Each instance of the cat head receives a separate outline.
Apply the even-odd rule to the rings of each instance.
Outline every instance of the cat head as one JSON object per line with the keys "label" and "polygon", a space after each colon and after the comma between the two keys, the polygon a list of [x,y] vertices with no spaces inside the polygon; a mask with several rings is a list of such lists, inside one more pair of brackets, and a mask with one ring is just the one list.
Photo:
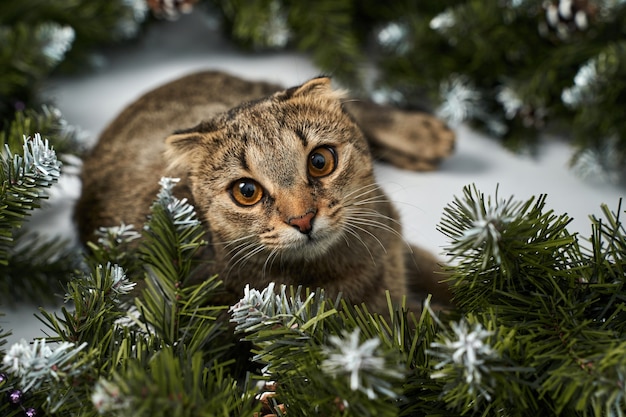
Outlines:
{"label": "cat head", "polygon": [[322,77],[257,101],[246,103],[188,130],[179,132],[168,138],[166,156],[174,167],[188,171],[196,209],[210,229],[214,243],[227,245],[233,257],[245,253],[273,253],[285,258],[314,258],[326,253],[348,233],[349,208],[375,188],[371,158],[366,140],[352,118],[344,110],[341,102],[343,95],[330,87],[330,79]]}

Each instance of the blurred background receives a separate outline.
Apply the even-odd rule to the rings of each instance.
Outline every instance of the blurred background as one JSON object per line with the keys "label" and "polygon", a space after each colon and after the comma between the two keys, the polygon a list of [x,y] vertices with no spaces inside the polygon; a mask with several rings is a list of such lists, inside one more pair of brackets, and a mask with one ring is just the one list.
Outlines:
{"label": "blurred background", "polygon": [[[53,309],[63,302],[63,284],[80,261],[71,215],[80,190],[80,157],[96,141],[100,132],[123,108],[148,90],[193,71],[220,69],[245,78],[293,86],[319,74],[331,74],[337,86],[349,88],[355,97],[433,113],[447,121],[457,134],[456,152],[432,172],[406,172],[381,163],[376,165],[378,179],[400,210],[407,239],[445,256],[446,237],[436,229],[445,208],[472,183],[487,195],[524,200],[547,193],[547,206],[557,214],[566,213],[573,218],[569,230],[584,239],[591,233],[589,215],[600,215],[602,203],[614,211],[625,194],[626,124],[626,2],[615,0],[543,1],[517,0],[459,1],[442,0],[380,2],[376,1],[324,0],[313,1],[271,0],[251,2],[231,0],[182,1],[128,0],[19,0],[0,3],[0,139],[6,148],[4,165],[22,149],[23,135],[48,137],[63,165],[57,184],[42,191],[50,196],[39,208],[11,217],[3,213],[0,243],[0,328],[13,332],[8,342],[42,335],[35,313],[40,305]],[[11,176],[4,172],[4,198],[6,204]]]}

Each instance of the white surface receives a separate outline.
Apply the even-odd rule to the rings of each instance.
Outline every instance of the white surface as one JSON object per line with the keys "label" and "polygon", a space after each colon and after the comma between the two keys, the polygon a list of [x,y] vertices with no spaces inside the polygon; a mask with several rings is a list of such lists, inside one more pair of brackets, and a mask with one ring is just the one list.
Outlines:
{"label": "white surface", "polygon": [[[408,240],[440,253],[447,240],[435,229],[447,204],[452,201],[454,195],[460,196],[464,185],[475,183],[484,194],[493,194],[498,183],[500,196],[514,195],[518,200],[525,200],[534,195],[548,194],[547,205],[558,214],[567,213],[575,219],[568,230],[588,236],[590,232],[589,214],[600,214],[600,204],[605,203],[615,210],[619,198],[625,195],[625,189],[611,184],[584,180],[576,176],[567,166],[572,151],[564,141],[552,138],[545,139],[535,157],[514,154],[501,147],[497,141],[462,126],[457,131],[457,148],[455,154],[443,163],[438,171],[427,173],[405,172],[383,164],[376,167],[379,181],[397,203]],[[148,90],[172,79],[200,69],[222,69],[249,79],[261,79],[289,86],[298,84],[320,73],[305,56],[293,53],[254,54],[239,52],[222,39],[198,13],[173,23],[164,22],[151,27],[147,35],[138,43],[106,55],[107,62],[101,70],[84,76],[53,80],[46,89],[69,123],[84,128],[94,140],[108,122],[130,102]],[[79,196],[79,182],[70,176],[64,180],[43,223],[40,216],[38,225],[67,233],[71,228],[70,214],[73,201]],[[20,306],[15,309],[0,308],[8,315],[0,320],[1,327],[15,331],[9,342],[41,335],[41,323],[34,318],[35,306]]]}

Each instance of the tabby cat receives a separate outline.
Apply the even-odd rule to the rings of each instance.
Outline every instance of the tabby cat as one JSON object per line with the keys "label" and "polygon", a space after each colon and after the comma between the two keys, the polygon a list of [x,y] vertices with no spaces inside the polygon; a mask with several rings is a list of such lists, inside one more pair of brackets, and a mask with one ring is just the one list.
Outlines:
{"label": "tabby cat", "polygon": [[347,100],[342,92],[332,89],[330,79],[323,76],[286,90],[267,83],[246,81],[220,72],[204,72],[188,76],[151,91],[124,110],[104,132],[82,168],[83,191],[76,212],[82,241],[93,239],[95,228],[123,223],[142,225],[157,191],[160,176],[182,178],[174,193],[190,199],[206,227],[209,244],[203,256],[212,261],[202,265],[201,277],[219,274],[229,295],[223,301],[230,304],[239,299],[246,284],[259,289],[273,283],[324,289],[331,298],[339,294],[353,303],[365,302],[373,311],[386,311],[385,289],[397,300],[408,294],[416,302],[419,293],[431,292],[445,302],[448,290],[440,284],[436,257],[405,242],[395,209],[374,178],[372,154],[408,169],[431,169],[452,150],[455,135],[440,121],[425,114],[400,111],[363,102]]}

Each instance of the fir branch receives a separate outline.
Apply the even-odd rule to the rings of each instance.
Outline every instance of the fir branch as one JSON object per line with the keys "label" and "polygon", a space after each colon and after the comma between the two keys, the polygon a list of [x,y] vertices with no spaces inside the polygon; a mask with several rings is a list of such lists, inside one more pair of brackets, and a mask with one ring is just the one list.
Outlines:
{"label": "fir branch", "polygon": [[[505,145],[517,150],[535,150],[540,134],[556,126],[563,129],[578,149],[573,160],[592,167],[591,175],[600,175],[610,181],[623,181],[625,124],[616,110],[624,104],[626,50],[624,41],[618,34],[626,12],[623,2],[581,2],[555,1],[542,3],[523,1],[491,1],[467,0],[463,1],[416,2],[402,1],[394,3],[390,18],[382,28],[402,27],[393,42],[378,39],[380,55],[374,58],[379,72],[378,88],[388,91],[387,95],[406,105],[442,109],[441,115],[455,122],[462,118],[502,140]],[[463,80],[461,91],[466,95],[451,94],[450,86],[454,80]]]}
{"label": "fir branch", "polygon": [[[545,199],[541,198],[533,205],[532,199],[523,204],[496,203],[497,208],[515,207],[508,214],[506,227],[498,228],[492,233],[467,233],[475,227],[484,228],[483,224],[475,225],[480,213],[488,213],[491,206],[478,191],[465,188],[465,201],[457,200],[440,227],[453,238],[452,252],[463,260],[453,267],[459,274],[453,273],[453,279],[460,279],[453,288],[462,306],[472,311],[481,311],[481,323],[502,325],[501,329],[518,329],[506,338],[515,338],[518,348],[506,350],[519,369],[534,368],[537,375],[529,379],[527,375],[506,388],[524,400],[523,406],[532,409],[545,406],[542,399],[548,399],[557,414],[575,413],[600,415],[606,411],[620,410],[623,399],[619,376],[623,365],[620,361],[611,360],[611,366],[596,367],[600,357],[618,358],[612,349],[623,349],[614,341],[622,334],[623,326],[617,317],[622,317],[624,309],[623,287],[619,282],[623,276],[623,228],[618,217],[604,208],[606,224],[593,217],[594,229],[589,255],[581,249],[575,236],[570,236],[564,228],[570,220],[565,216],[557,216],[543,210]],[[499,380],[491,384],[491,392],[485,388],[484,394],[500,402],[507,398],[498,390],[512,380]],[[464,408],[469,397],[461,392],[450,398],[453,389],[446,392],[446,399]],[[541,402],[527,401],[534,396],[527,389],[535,386]],[[498,366],[489,366],[488,376],[496,379]],[[590,394],[598,386],[603,386],[602,395],[593,398]],[[498,258],[492,245],[498,245]],[[497,313],[484,316],[488,310]],[[466,297],[474,297],[469,303]],[[502,219],[502,214],[493,218]],[[483,286],[477,291],[473,288]]]}
{"label": "fir branch", "polygon": [[[116,253],[122,244],[140,240],[139,245],[129,245],[130,254],[124,260],[143,264],[141,268],[135,265],[136,272],[143,268],[147,282],[139,297],[131,301],[134,305],[128,306],[127,294],[133,288],[123,270],[117,265],[97,265],[91,258],[92,273],[70,281],[67,299],[74,304],[75,312],[63,308],[61,318],[42,311],[44,323],[57,335],[56,339],[84,343],[98,350],[93,377],[100,382],[81,385],[79,395],[92,397],[92,403],[75,404],[70,402],[60,405],[60,410],[95,416],[97,412],[109,415],[210,415],[218,409],[229,415],[253,415],[252,391],[245,386],[240,387],[227,371],[232,362],[223,359],[230,345],[223,340],[225,325],[218,320],[225,307],[211,305],[210,301],[220,283],[214,277],[195,285],[187,284],[186,280],[192,269],[194,251],[201,247],[203,232],[192,207],[171,194],[174,181],[164,178],[161,191],[152,207],[150,218],[141,237],[128,228],[110,229],[102,232],[98,258],[108,250]],[[159,257],[163,252],[174,255]]]}
{"label": "fir branch", "polygon": [[3,361],[4,366],[12,373],[20,378],[19,385],[24,392],[41,387],[43,383],[49,379],[57,383],[61,379],[77,373],[77,369],[72,369],[67,366],[81,350],[85,348],[85,344],[75,347],[74,344],[65,342],[60,344],[53,350],[47,345],[45,339],[40,339],[30,345],[24,340],[13,345],[5,355]]}
{"label": "fir branch", "polygon": [[[570,291],[568,295],[575,298],[572,304],[579,307],[562,311],[558,310],[553,322],[552,339],[554,343],[533,347],[531,354],[544,359],[558,359],[558,366],[553,365],[553,372],[542,382],[541,392],[552,397],[558,410],[570,410],[597,415],[621,415],[625,410],[623,377],[624,373],[624,343],[622,339],[626,306],[623,282],[624,272],[624,227],[620,220],[621,200],[615,213],[603,205],[604,220],[591,215],[592,227],[591,248],[583,252],[584,256],[580,261],[578,284],[576,291]],[[561,352],[555,353],[558,348]]]}
{"label": "fir branch", "polygon": [[[366,306],[351,306],[342,300],[326,300],[322,291],[271,286],[261,290],[247,288],[241,301],[229,309],[236,333],[253,346],[254,360],[262,366],[261,375],[243,377],[225,350],[237,346],[223,341],[229,334],[222,317],[227,307],[210,305],[221,283],[214,277],[193,285],[189,278],[196,273],[193,257],[202,244],[203,233],[191,207],[171,194],[174,182],[165,179],[141,238],[127,227],[104,231],[100,244],[113,253],[129,242],[127,261],[146,276],[146,286],[136,300],[128,300],[128,275],[115,264],[93,265],[90,273],[71,279],[66,300],[74,305],[74,312],[64,308],[59,318],[42,310],[43,320],[55,335],[46,340],[86,345],[69,364],[92,363],[88,370],[69,378],[52,401],[45,400],[54,390],[53,379],[42,381],[40,388],[30,387],[28,402],[50,414],[92,416],[103,415],[253,415],[259,406],[250,378],[276,380],[275,388],[261,399],[277,414],[388,416],[438,415],[601,416],[623,414],[626,407],[624,384],[626,343],[624,339],[626,304],[623,284],[626,241],[619,204],[617,214],[603,207],[603,219],[592,217],[591,248],[584,250],[565,228],[570,219],[546,210],[544,197],[523,202],[483,196],[476,188],[466,187],[464,197],[452,203],[440,228],[452,237],[451,251],[457,261],[450,269],[460,310],[436,315],[427,305],[419,317],[390,305],[389,318],[369,313]],[[10,408],[0,403],[3,412]]]}
{"label": "fir branch", "polygon": [[483,316],[468,315],[459,322],[451,322],[449,327],[441,325],[438,340],[431,343],[426,353],[439,361],[432,367],[430,378],[443,381],[442,396],[449,408],[455,409],[462,414],[471,410],[476,411],[484,407],[486,403],[501,409],[513,408],[524,410],[535,405],[526,403],[526,395],[533,394],[526,380],[533,372],[534,368],[517,365],[511,355],[516,352],[515,341],[515,331],[503,327],[497,330],[483,327],[483,322],[487,326],[492,326],[499,321],[491,312]]}
{"label": "fir branch", "polygon": [[223,353],[228,350],[228,345],[217,346],[213,344],[209,350],[209,342],[214,341],[223,330],[223,324],[217,320],[225,306],[212,306],[211,300],[215,295],[220,284],[216,277],[205,277],[201,283],[192,286],[188,282],[196,264],[195,254],[205,244],[203,227],[197,218],[194,208],[185,200],[179,200],[171,193],[178,179],[164,178],[159,181],[162,187],[151,209],[149,220],[144,229],[143,239],[139,249],[146,273],[146,286],[136,304],[143,317],[155,328],[160,339],[168,345],[173,346],[182,343],[188,343],[196,349],[205,349],[205,354],[218,356],[219,352]]}
{"label": "fir branch", "polygon": [[[237,331],[245,334],[245,340],[252,342],[255,347],[254,360],[264,365],[263,374],[277,382],[276,401],[282,403],[292,414],[307,415],[311,409],[324,415],[341,415],[345,412],[358,415],[394,415],[398,412],[392,400],[400,399],[400,387],[405,375],[405,365],[395,349],[376,335],[364,341],[354,317],[370,317],[370,323],[381,324],[382,318],[373,316],[357,307],[350,307],[344,303],[340,314],[332,306],[329,301],[310,292],[303,301],[300,288],[288,290],[284,285],[277,289],[271,284],[262,291],[247,288],[241,301],[231,308],[232,321],[237,323]],[[376,325],[363,325],[367,334],[376,333]],[[306,394],[312,391],[318,393],[314,399]]]}
{"label": "fir branch", "polygon": [[72,343],[61,343],[53,349],[46,343],[46,339],[40,339],[31,344],[23,340],[13,345],[4,356],[3,361],[4,369],[15,378],[15,385],[21,396],[32,395],[41,402],[38,406],[46,407],[53,413],[60,407],[67,404],[80,402],[80,390],[73,389],[75,382],[84,378],[92,373],[94,352],[84,352],[86,344],[76,346]]}
{"label": "fir branch", "polygon": [[[5,264],[0,266],[0,273],[4,278],[0,283],[0,293],[4,295],[12,294],[5,300],[10,303],[22,300],[33,302],[49,302],[60,289],[59,284],[65,284],[74,270],[80,267],[79,249],[66,240],[40,237],[37,233],[29,232],[29,227],[22,228],[23,223],[33,210],[39,207],[42,200],[48,198],[45,189],[51,187],[59,179],[61,163],[56,160],[56,150],[49,143],[60,145],[62,152],[80,152],[81,146],[77,145],[81,135],[63,119],[59,111],[51,107],[43,106],[39,112],[31,110],[17,112],[9,127],[0,133],[0,143],[5,151],[3,158],[4,180],[3,189],[5,206],[0,214],[6,220],[15,219],[0,228],[4,230],[4,244],[0,244],[0,250],[5,252]],[[37,131],[47,131],[50,137],[42,142]],[[32,133],[35,139],[30,139]]]}
{"label": "fir branch", "polygon": [[39,132],[45,132],[50,143],[54,145],[55,150],[59,155],[68,154],[81,155],[84,151],[85,133],[75,126],[69,125],[57,108],[47,105],[43,105],[40,110],[29,109],[15,112],[13,118],[3,131],[0,132],[0,145],[4,149],[6,144],[13,154],[21,151],[23,144],[23,138],[32,136]]}
{"label": "fir branch", "polygon": [[[431,374],[434,370],[433,356],[427,353],[432,344],[437,340],[442,322],[430,307],[430,296],[426,301],[418,320],[412,315],[396,313],[396,318],[393,323],[405,323],[405,329],[394,338],[403,341],[403,345],[411,348],[400,350],[405,354],[408,373],[406,381],[403,385],[403,400],[399,402],[400,416],[428,415],[439,414],[448,409],[446,402],[443,400],[444,386],[441,379],[432,379]],[[458,413],[452,414],[448,413],[442,415],[457,415]]]}
{"label": "fir branch", "polygon": [[381,341],[377,338],[371,338],[360,344],[360,329],[356,328],[352,333],[343,332],[342,337],[336,336],[330,336],[328,345],[322,347],[322,351],[325,357],[321,364],[321,369],[327,375],[336,378],[349,375],[349,386],[352,391],[360,391],[366,394],[369,399],[378,399],[380,394],[384,397],[396,398],[400,395],[393,391],[393,382],[403,378],[404,370],[402,366],[395,367],[388,367],[389,361],[378,352]]}
{"label": "fir branch", "polygon": [[[287,0],[278,0],[250,3],[234,0],[214,0],[223,16],[229,31],[235,40],[242,46],[260,49],[270,48],[274,49],[294,45],[299,49],[311,53],[316,64],[327,71],[331,72],[344,83],[357,89],[362,87],[363,77],[359,67],[365,62],[365,54],[361,49],[365,41],[362,31],[358,30],[359,20],[359,4],[332,0],[324,0],[312,2],[306,2]],[[328,47],[319,47],[322,42]]]}
{"label": "fir branch", "polygon": [[0,206],[0,264],[7,266],[13,241],[14,229],[21,226],[25,217],[29,215],[32,210],[40,206],[41,199],[48,198],[44,191],[59,179],[61,162],[57,161],[55,152],[49,144],[48,140],[42,140],[40,135],[36,134],[33,139],[24,137],[23,155],[13,154],[7,147],[6,152],[1,157],[0,187],[1,185]]}
{"label": "fir branch", "polygon": [[0,83],[0,109],[0,113],[3,119],[10,117],[15,108],[19,108],[34,101],[34,87],[49,74],[52,69],[58,64],[60,60],[52,59],[44,53],[44,48],[48,45],[50,40],[45,33],[46,24],[36,25],[30,25],[24,22],[7,22],[4,13],[0,21],[0,42],[3,46],[0,53],[0,65],[5,71],[4,82]]}
{"label": "fir branch", "polygon": [[163,275],[163,282],[169,281],[171,286],[179,283],[189,276],[193,262],[193,256],[204,243],[203,238],[204,232],[193,208],[186,199],[180,200],[173,196],[172,189],[179,179],[163,178],[160,182],[162,187],[155,202],[152,206],[149,220],[145,227],[142,255],[145,263],[150,266],[153,274]]}
{"label": "fir branch", "polygon": [[87,54],[96,46],[102,46],[133,38],[139,33],[140,27],[147,16],[147,5],[143,2],[132,0],[115,0],[103,3],[84,0],[78,0],[70,2],[54,3],[38,3],[36,7],[30,2],[2,4],[2,23],[13,25],[18,21],[34,27],[51,22],[60,23],[70,26],[74,30],[75,38],[72,49],[68,53],[68,58],[62,63],[66,66],[84,64]]}
{"label": "fir branch", "polygon": [[[342,82],[357,91],[363,86],[364,76],[360,69],[366,59],[365,53],[362,49],[364,42],[362,35],[356,27],[358,8],[356,3],[331,0],[308,2],[295,1],[289,2],[290,10],[289,21],[294,31],[298,48],[311,53],[314,61],[317,65],[333,73]],[[320,41],[335,46],[331,48],[319,48]]]}
{"label": "fir branch", "polygon": [[135,230],[134,225],[126,225],[122,223],[121,225],[107,228],[103,227],[96,230],[97,242],[86,242],[89,249],[89,256],[87,260],[93,267],[110,263],[120,265],[133,280],[139,280],[143,278],[144,271],[143,266],[139,259],[136,248],[138,240],[141,238],[141,234]]}
{"label": "fir branch", "polygon": [[[34,107],[39,107],[42,103],[39,90],[44,80],[60,68],[84,71],[85,67],[93,67],[97,60],[93,60],[93,49],[137,36],[146,17],[147,5],[143,0],[115,0],[104,2],[94,2],[87,0],[52,2],[35,1],[3,2],[0,6],[0,66],[3,70],[0,76],[0,129],[6,129],[15,113]],[[58,147],[59,151],[63,150],[59,142]]]}
{"label": "fir branch", "polygon": [[572,220],[566,215],[556,216],[549,210],[544,212],[546,196],[541,196],[535,201],[534,197],[525,202],[514,202],[512,197],[507,200],[499,200],[496,192],[496,203],[490,197],[486,197],[474,187],[464,187],[464,199],[455,197],[455,201],[444,209],[444,215],[438,229],[450,238],[452,243],[446,249],[457,264],[454,269],[458,275],[451,275],[452,285],[464,289],[463,293],[457,292],[460,305],[469,307],[483,303],[482,297],[498,296],[497,291],[508,292],[523,291],[527,293],[536,292],[549,294],[557,288],[550,280],[559,278],[555,274],[568,269],[574,252],[578,251],[576,238],[567,232],[566,227]]}
{"label": "fir branch", "polygon": [[115,373],[110,380],[100,379],[96,385],[91,398],[95,407],[99,413],[111,416],[202,416],[223,415],[252,416],[257,407],[254,402],[251,388],[240,390],[237,383],[219,364],[203,362],[201,351],[192,355],[176,353],[171,347],[164,347],[154,354],[148,368],[137,362],[131,362],[123,375]]}
{"label": "fir branch", "polygon": [[240,301],[230,308],[231,322],[236,323],[235,331],[239,333],[246,333],[257,332],[263,329],[269,329],[279,325],[289,328],[296,327],[305,329],[316,325],[316,321],[312,319],[321,319],[337,311],[333,309],[326,311],[324,309],[326,302],[323,291],[314,292],[307,291],[306,299],[302,300],[301,295],[303,289],[299,287],[295,292],[292,287],[288,295],[287,286],[280,285],[279,295],[275,293],[275,284],[271,283],[261,291],[251,288],[247,284],[244,290],[244,295]]}
{"label": "fir branch", "polygon": [[57,297],[62,296],[64,287],[76,270],[82,268],[80,250],[66,240],[45,238],[35,233],[30,233],[23,229],[14,231],[12,247],[7,265],[0,265],[0,295],[0,300],[9,305],[19,302],[36,303],[49,303]]}
{"label": "fir branch", "polygon": [[65,298],[67,303],[72,303],[73,311],[63,306],[60,316],[41,310],[42,317],[38,318],[56,335],[54,340],[80,344],[85,343],[90,346],[98,344],[105,349],[110,342],[112,344],[114,321],[123,315],[124,304],[114,286],[123,280],[119,280],[121,271],[118,266],[109,264],[105,266],[97,266],[89,274],[78,274],[69,282]]}

